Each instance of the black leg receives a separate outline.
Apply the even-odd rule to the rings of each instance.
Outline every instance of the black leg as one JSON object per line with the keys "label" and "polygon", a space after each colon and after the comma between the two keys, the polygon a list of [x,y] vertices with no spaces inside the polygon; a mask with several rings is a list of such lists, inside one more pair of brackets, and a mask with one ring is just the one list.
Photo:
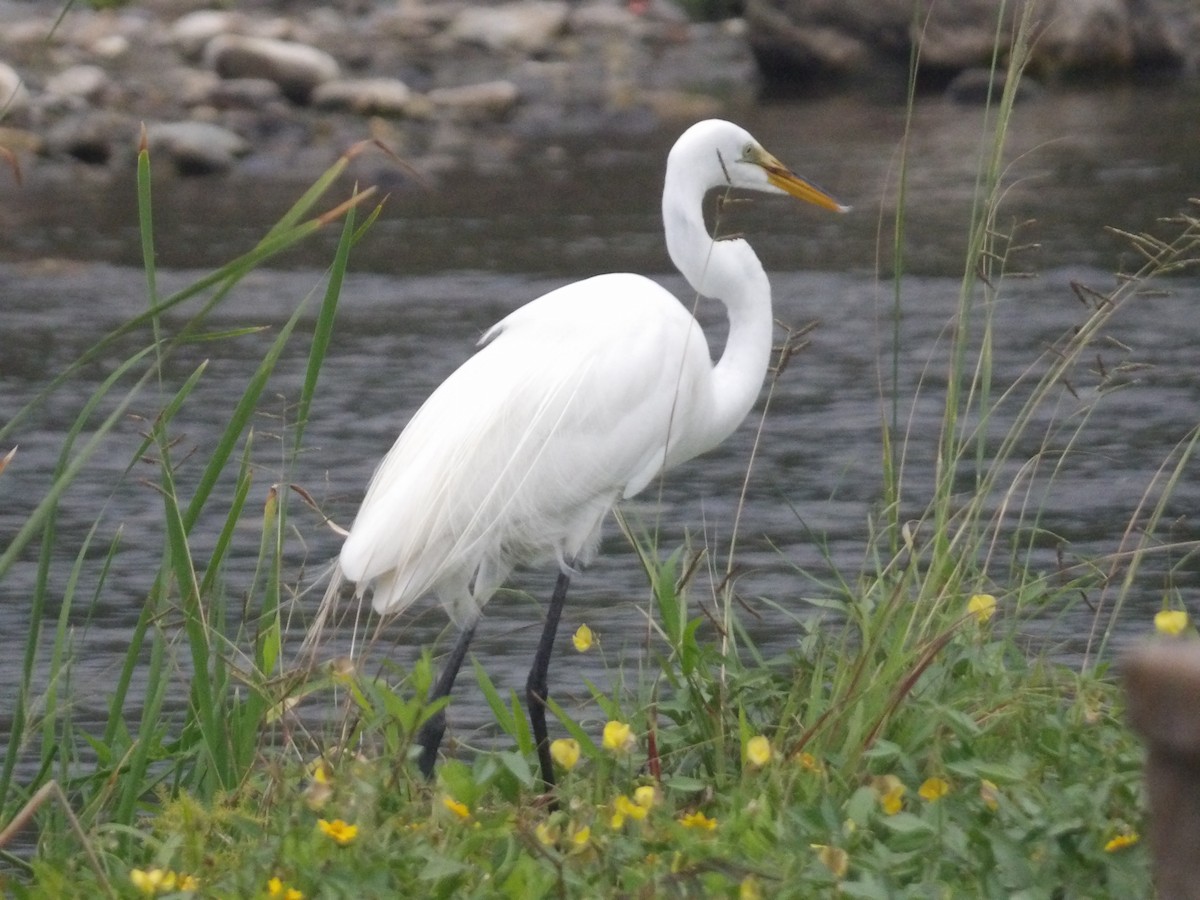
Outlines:
{"label": "black leg", "polygon": [[[438,751],[445,729],[445,711],[443,707],[423,724],[417,736],[417,744],[422,748],[419,760],[419,768],[426,778],[432,777]],[[457,674],[462,665],[475,629],[474,623],[462,630],[438,680],[429,697],[430,702],[450,695]]]}
{"label": "black leg", "polygon": [[548,696],[547,675],[557,629],[570,580],[568,573],[560,572],[548,609],[543,631],[526,685],[528,713],[537,750],[544,786],[547,791],[552,790],[555,783],[546,722],[546,708],[545,701]]}

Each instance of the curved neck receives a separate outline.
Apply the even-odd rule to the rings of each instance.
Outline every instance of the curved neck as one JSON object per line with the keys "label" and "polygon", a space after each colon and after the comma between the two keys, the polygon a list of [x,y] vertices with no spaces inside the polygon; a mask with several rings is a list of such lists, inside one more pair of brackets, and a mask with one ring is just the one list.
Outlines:
{"label": "curved neck", "polygon": [[725,439],[740,424],[757,399],[769,361],[772,341],[772,316],[770,286],[764,270],[752,248],[742,239],[714,241],[705,227],[702,206],[705,184],[686,184],[688,173],[674,174],[669,168],[663,202],[664,225],[668,250],[673,262],[697,293],[723,302],[730,322],[726,346],[713,370],[711,414],[698,440],[706,450]]}

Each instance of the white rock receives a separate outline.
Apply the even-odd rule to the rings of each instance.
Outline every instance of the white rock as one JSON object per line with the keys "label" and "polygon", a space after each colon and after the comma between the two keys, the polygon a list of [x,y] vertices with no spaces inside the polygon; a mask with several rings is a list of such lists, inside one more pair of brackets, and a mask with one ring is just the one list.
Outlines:
{"label": "white rock", "polygon": [[104,69],[95,65],[82,64],[69,67],[46,81],[45,89],[47,93],[67,97],[81,98],[93,102],[101,98],[111,86],[111,80]]}
{"label": "white rock", "polygon": [[222,171],[232,166],[237,157],[249,152],[250,145],[235,133],[211,123],[191,121],[159,123],[147,127],[147,139],[151,153],[164,152],[170,157],[181,174],[206,174]]}
{"label": "white rock", "polygon": [[29,93],[20,75],[16,70],[4,63],[0,62],[0,109],[7,114],[12,114],[22,112],[29,107]]}
{"label": "white rock", "polygon": [[198,10],[180,17],[170,27],[168,37],[186,58],[199,59],[208,41],[219,35],[237,32],[241,26],[242,18],[238,13],[222,10]]}
{"label": "white rock", "polygon": [[311,100],[314,105],[325,109],[346,109],[366,115],[400,116],[407,112],[413,96],[412,91],[404,82],[393,78],[369,78],[365,79],[336,79],[325,82],[314,89]]}
{"label": "white rock", "polygon": [[563,32],[568,20],[569,9],[566,3],[555,0],[524,0],[519,2],[490,7],[466,7],[454,18],[448,30],[449,36],[460,42],[476,44],[498,51],[512,51],[527,54],[543,51]]}
{"label": "white rock", "polygon": [[90,46],[90,51],[97,56],[104,59],[115,59],[126,54],[130,49],[131,45],[129,40],[126,36],[119,34],[110,34],[99,37]]}
{"label": "white rock", "polygon": [[287,98],[300,103],[308,102],[313,89],[318,85],[338,77],[340,69],[336,60],[329,54],[307,45],[272,39],[226,34],[215,37],[208,42],[204,52],[205,62],[224,78],[265,78],[275,82]]}
{"label": "white rock", "polygon": [[510,81],[494,81],[464,86],[433,89],[425,97],[433,107],[453,118],[464,121],[475,121],[498,120],[508,115],[519,100],[519,89]]}
{"label": "white rock", "polygon": [[573,8],[570,19],[571,30],[582,32],[591,30],[616,32],[636,35],[642,28],[642,18],[636,15],[624,4],[618,5],[602,0],[593,0]]}

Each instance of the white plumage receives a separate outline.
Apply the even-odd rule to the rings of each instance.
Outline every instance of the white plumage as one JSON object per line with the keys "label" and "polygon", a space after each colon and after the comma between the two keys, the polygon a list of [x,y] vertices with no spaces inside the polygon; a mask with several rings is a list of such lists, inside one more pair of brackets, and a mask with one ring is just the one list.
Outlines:
{"label": "white plumage", "polygon": [[359,584],[374,582],[376,611],[396,612],[433,589],[459,624],[468,624],[518,562],[589,560],[602,519],[616,500],[638,493],[663,467],[708,449],[696,443],[712,413],[709,349],[697,324],[671,293],[637,275],[604,275],[551,292],[516,311],[486,333],[484,348],[451,375],[420,408],[377,470],[339,560],[345,577]]}
{"label": "white plumage", "polygon": [[[562,572],[529,688],[531,719],[544,700],[546,664],[572,564],[587,562],[596,549],[602,520],[616,502],[641,492],[660,472],[715,447],[739,425],[755,402],[767,367],[772,343],[771,289],[759,260],[744,240],[713,240],[706,230],[701,203],[709,189],[729,187],[792,195],[834,211],[847,209],[788,170],[740,127],[714,119],[694,125],[679,138],[668,158],[663,198],[664,228],[670,257],[697,293],[723,302],[729,315],[728,342],[715,366],[704,335],[686,306],[658,284],[635,274],[600,275],[555,290],[514,311],[485,334],[482,349],[443,382],[415,414],[376,471],[339,557],[340,572],[362,592],[373,586],[375,610],[393,614],[432,591],[465,632],[437,691],[448,694],[480,610],[518,564],[554,559]],[[535,727],[545,782],[552,783],[542,710],[542,728]],[[442,732],[422,736],[429,771]]]}

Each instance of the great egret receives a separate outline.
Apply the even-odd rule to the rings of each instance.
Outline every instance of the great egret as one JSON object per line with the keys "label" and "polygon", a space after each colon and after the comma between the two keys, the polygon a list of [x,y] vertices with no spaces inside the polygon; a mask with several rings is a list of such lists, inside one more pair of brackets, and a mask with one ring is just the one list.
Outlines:
{"label": "great egret", "polygon": [[[785,167],[745,130],[727,121],[708,120],[686,129],[668,155],[662,206],[669,256],[696,292],[725,304],[730,325],[724,353],[714,365],[702,330],[686,307],[659,284],[636,274],[602,274],[552,291],[511,313],[482,336],[481,349],[443,382],[418,410],[377,469],[343,548],[327,598],[335,597],[342,577],[356,584],[359,598],[370,586],[377,613],[395,613],[432,591],[462,631],[431,695],[433,699],[449,695],[482,609],[517,564],[555,560],[559,573],[526,687],[528,710],[545,786],[554,784],[545,717],[548,663],[570,578],[596,551],[602,521],[616,502],[637,495],[660,473],[716,446],[740,424],[756,400],[769,362],[773,325],[769,283],[761,263],[744,239],[713,240],[706,228],[701,204],[709,190],[728,187],[793,196],[836,212],[848,209]],[[441,712],[426,722],[418,736],[421,770],[431,774],[446,722]]]}

